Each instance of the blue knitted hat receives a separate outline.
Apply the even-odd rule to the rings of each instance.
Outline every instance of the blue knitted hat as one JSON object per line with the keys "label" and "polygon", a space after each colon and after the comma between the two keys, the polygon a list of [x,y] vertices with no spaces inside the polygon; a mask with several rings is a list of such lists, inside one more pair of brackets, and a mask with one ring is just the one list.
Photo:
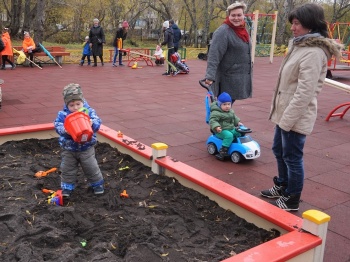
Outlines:
{"label": "blue knitted hat", "polygon": [[224,103],[228,102],[232,103],[232,100],[229,94],[225,92],[224,92],[222,93],[218,96],[218,98],[217,103],[219,107],[220,107],[222,103]]}

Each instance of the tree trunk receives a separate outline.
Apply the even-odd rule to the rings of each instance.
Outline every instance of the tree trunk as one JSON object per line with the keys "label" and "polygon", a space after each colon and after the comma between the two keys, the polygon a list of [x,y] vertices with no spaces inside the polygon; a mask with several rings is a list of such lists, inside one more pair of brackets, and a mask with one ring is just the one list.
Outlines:
{"label": "tree trunk", "polygon": [[284,3],[283,9],[282,7],[281,10],[281,15],[279,20],[278,18],[278,27],[276,35],[276,45],[280,45],[285,44],[285,40],[284,37],[286,33],[286,28],[288,20],[288,16],[291,11],[294,7],[294,1],[292,0],[286,0]]}
{"label": "tree trunk", "polygon": [[44,36],[44,32],[45,14],[45,10],[46,0],[38,0],[37,2],[36,15],[34,23],[34,42],[37,43],[41,43],[43,40]]}
{"label": "tree trunk", "polygon": [[11,8],[9,17],[11,18],[9,27],[11,35],[12,36],[16,36],[20,29],[20,24],[22,12],[22,0],[12,0]]}

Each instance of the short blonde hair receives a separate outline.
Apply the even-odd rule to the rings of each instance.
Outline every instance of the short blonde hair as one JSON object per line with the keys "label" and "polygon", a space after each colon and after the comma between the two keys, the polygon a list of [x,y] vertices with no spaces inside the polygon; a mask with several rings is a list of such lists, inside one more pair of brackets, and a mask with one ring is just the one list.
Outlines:
{"label": "short blonde hair", "polygon": [[242,8],[243,10],[243,12],[245,12],[247,8],[246,4],[245,3],[236,1],[236,2],[227,7],[227,11],[226,9],[227,15],[229,15],[231,11],[235,9]]}

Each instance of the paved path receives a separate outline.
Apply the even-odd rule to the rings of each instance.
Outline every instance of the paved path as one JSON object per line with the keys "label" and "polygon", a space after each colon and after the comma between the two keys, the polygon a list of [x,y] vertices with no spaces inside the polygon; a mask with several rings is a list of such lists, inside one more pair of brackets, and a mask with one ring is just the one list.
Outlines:
{"label": "paved path", "polygon": [[[204,99],[206,92],[197,82],[204,76],[206,62],[198,60],[191,60],[187,62],[191,70],[190,74],[173,77],[162,76],[165,67],[148,67],[140,63],[141,69],[133,69],[126,67],[113,68],[109,63],[94,68],[86,66],[66,65],[61,69],[56,66],[46,66],[42,69],[18,67],[14,70],[1,71],[0,78],[5,80],[2,90],[3,95],[2,110],[0,114],[0,127],[2,128],[52,122],[63,105],[62,90],[65,85],[72,82],[79,83],[90,105],[94,107],[106,126],[121,131],[125,134],[147,145],[157,142],[163,142],[169,145],[169,155],[258,197],[261,189],[269,188],[272,184],[272,179],[276,174],[276,164],[270,148],[273,135],[273,125],[267,120],[273,90],[281,58],[275,58],[271,65],[267,58],[256,58],[254,69],[254,98],[236,102],[234,108],[244,124],[253,129],[252,137],[261,144],[262,154],[259,159],[237,165],[229,161],[222,163],[207,153],[205,142],[209,134],[209,129],[205,121]],[[311,209],[321,210],[331,215],[324,262],[339,262],[350,261],[350,228],[349,224],[350,210],[350,112],[343,119],[333,118],[328,122],[324,121],[328,113],[333,107],[341,103],[349,102],[350,96],[346,92],[326,86],[319,96],[319,113],[313,134],[307,138],[305,150],[305,162],[306,176],[300,211],[295,214],[299,216],[306,210]],[[336,80],[350,84],[350,72],[346,71],[332,72]]]}

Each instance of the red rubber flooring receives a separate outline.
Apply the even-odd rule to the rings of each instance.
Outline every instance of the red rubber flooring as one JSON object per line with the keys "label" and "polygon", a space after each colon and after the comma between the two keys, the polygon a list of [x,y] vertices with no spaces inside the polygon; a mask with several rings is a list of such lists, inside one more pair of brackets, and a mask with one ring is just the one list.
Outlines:
{"label": "red rubber flooring", "polygon": [[[260,190],[271,187],[273,178],[276,174],[276,164],[271,149],[274,125],[268,121],[268,116],[272,94],[275,84],[281,58],[274,58],[274,63],[269,63],[269,58],[256,58],[254,68],[254,98],[235,102],[234,107],[235,111],[245,125],[253,129],[252,137],[260,144],[262,151],[261,157],[252,161],[235,164],[229,161],[221,162],[207,153],[205,142],[210,132],[205,120],[204,98],[207,91],[199,86],[198,80],[204,77],[206,61],[194,60],[187,61],[191,71],[189,75],[178,75],[174,77],[161,76],[165,69],[161,66],[150,67],[139,63],[142,68],[134,69],[127,67],[112,67],[110,63],[93,68],[88,66],[64,65],[62,69],[56,66],[48,65],[41,70],[37,68],[27,68],[19,66],[14,70],[0,71],[0,78],[6,80],[2,87],[3,100],[0,115],[0,128],[29,125],[52,122],[63,105],[62,92],[64,86],[69,83],[79,83],[89,104],[94,107],[106,126],[121,131],[126,135],[149,146],[155,142],[163,142],[169,145],[168,154],[178,160],[203,171],[251,194],[259,197]],[[350,261],[350,180],[350,113],[342,119],[335,117],[326,122],[325,118],[333,107],[350,101],[349,93],[326,85],[319,96],[319,109],[317,121],[312,135],[307,138],[305,150],[305,162],[306,178],[298,216],[308,209],[318,209],[331,216],[327,238],[324,261],[335,262]],[[350,84],[350,71],[333,71],[334,80]]]}

